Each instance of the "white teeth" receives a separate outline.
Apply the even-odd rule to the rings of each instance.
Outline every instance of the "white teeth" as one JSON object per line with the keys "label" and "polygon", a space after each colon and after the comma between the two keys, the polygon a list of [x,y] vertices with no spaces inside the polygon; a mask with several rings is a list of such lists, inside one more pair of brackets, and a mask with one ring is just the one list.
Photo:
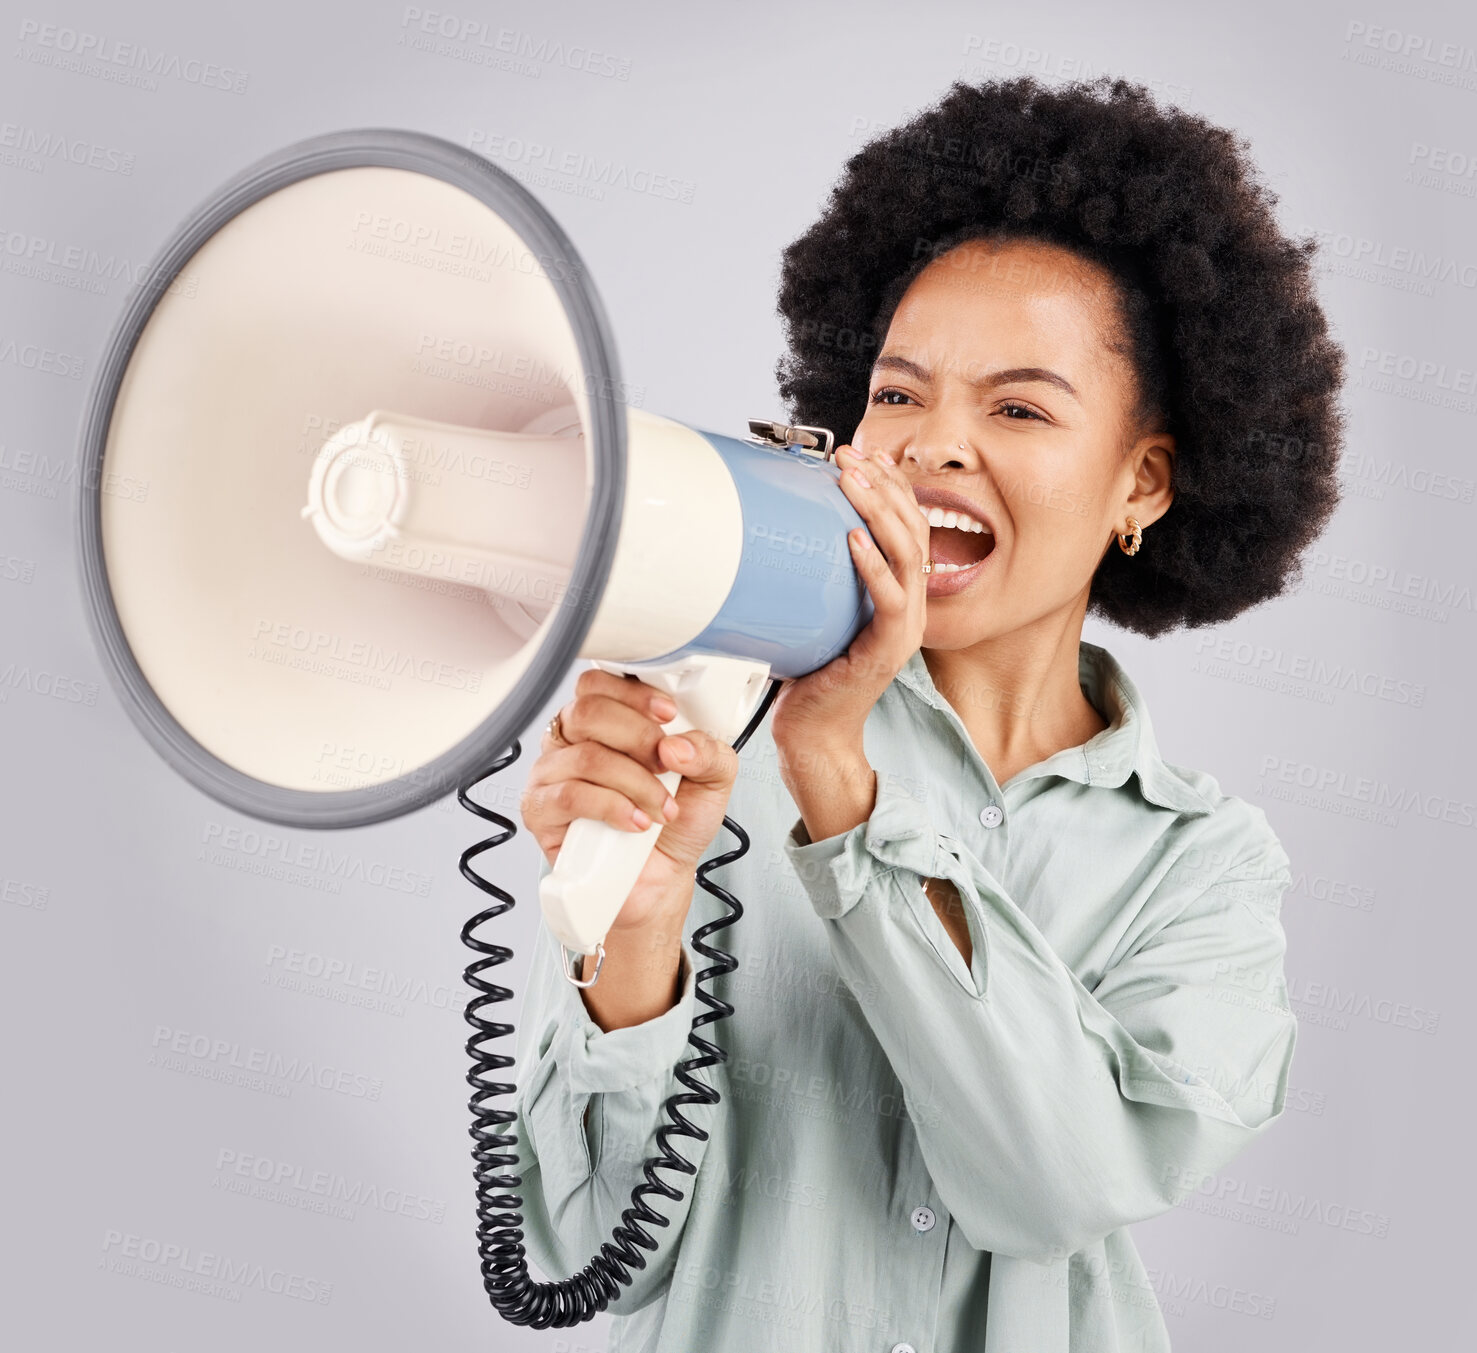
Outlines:
{"label": "white teeth", "polygon": [[937,507],[928,508],[919,503],[919,511],[933,528],[951,528],[976,533],[984,533],[988,530],[982,523],[963,513],[947,511]]}

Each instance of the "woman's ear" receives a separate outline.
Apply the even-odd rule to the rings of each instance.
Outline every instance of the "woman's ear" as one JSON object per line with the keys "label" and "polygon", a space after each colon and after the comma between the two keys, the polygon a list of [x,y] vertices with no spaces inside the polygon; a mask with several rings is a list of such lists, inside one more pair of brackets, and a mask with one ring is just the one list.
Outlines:
{"label": "woman's ear", "polygon": [[1124,514],[1134,516],[1141,529],[1158,520],[1167,511],[1173,500],[1173,465],[1176,448],[1174,439],[1169,433],[1154,433],[1144,437],[1131,448],[1128,459],[1133,468],[1133,486],[1125,501]]}

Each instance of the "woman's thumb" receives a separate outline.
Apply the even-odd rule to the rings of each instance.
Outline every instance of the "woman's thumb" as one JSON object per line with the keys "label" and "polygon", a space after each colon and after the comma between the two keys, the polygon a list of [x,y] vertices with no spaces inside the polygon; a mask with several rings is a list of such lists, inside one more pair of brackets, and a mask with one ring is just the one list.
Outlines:
{"label": "woman's thumb", "polygon": [[692,729],[680,734],[670,735],[662,739],[658,746],[659,755],[666,769],[678,771],[685,781],[691,781],[705,786],[724,787],[732,783],[737,768],[737,755],[731,746],[698,729]]}

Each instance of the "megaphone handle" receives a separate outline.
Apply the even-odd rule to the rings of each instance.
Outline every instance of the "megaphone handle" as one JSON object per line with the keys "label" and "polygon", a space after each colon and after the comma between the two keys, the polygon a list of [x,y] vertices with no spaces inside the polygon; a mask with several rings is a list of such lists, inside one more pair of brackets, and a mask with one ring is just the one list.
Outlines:
{"label": "megaphone handle", "polygon": [[[554,867],[540,892],[550,929],[571,953],[593,953],[605,935],[635,886],[666,823],[658,820],[641,832],[620,829],[598,819],[581,818],[570,823]],[[697,727],[680,712],[662,727],[667,734],[681,733]],[[675,795],[681,772],[669,771],[656,775],[669,794]],[[599,887],[560,887],[583,880]]]}
{"label": "megaphone handle", "polygon": [[[657,821],[641,832],[621,829],[591,818],[571,822],[552,870],[540,882],[540,900],[548,928],[567,954],[595,954],[635,885],[665,824]],[[661,727],[667,735],[697,729],[732,743],[761,700],[770,669],[768,662],[699,653],[663,663],[622,663],[596,660],[595,665],[607,671],[636,675],[670,694],[679,712]],[[657,774],[668,793],[674,793],[681,777],[678,771]]]}

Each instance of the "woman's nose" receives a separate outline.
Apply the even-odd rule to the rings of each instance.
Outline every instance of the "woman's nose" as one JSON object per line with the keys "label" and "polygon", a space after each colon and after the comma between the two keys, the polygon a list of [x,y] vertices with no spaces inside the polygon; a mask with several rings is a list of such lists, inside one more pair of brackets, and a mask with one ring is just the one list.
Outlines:
{"label": "woman's nose", "polygon": [[981,466],[981,458],[970,446],[967,436],[956,431],[926,431],[920,428],[898,449],[897,464],[906,460],[916,463],[918,474],[933,474],[947,469],[978,470]]}

